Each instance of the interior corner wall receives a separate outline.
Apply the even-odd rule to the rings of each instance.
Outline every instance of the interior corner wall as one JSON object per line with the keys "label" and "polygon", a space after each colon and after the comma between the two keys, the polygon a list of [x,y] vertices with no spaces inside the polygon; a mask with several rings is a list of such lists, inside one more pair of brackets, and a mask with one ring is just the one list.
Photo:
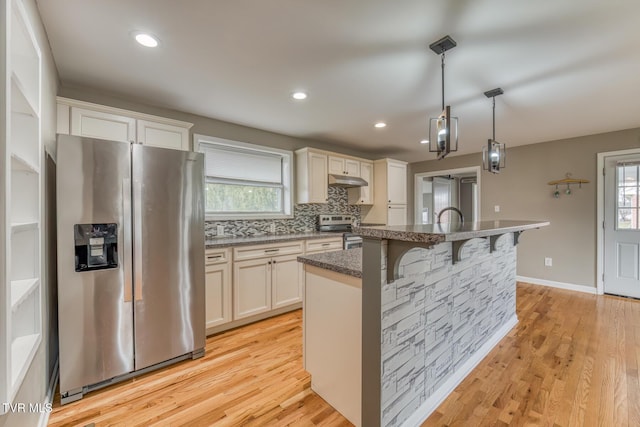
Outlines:
{"label": "interior corner wall", "polygon": [[[45,402],[51,375],[51,368],[58,355],[53,353],[50,346],[51,326],[47,321],[51,309],[57,307],[57,301],[49,301],[49,287],[55,285],[48,280],[46,273],[46,267],[43,263],[41,278],[42,282],[41,294],[42,314],[42,339],[33,361],[15,398],[14,403],[25,403],[28,408],[29,403],[40,404]],[[33,27],[42,55],[42,82],[41,115],[42,119],[41,130],[43,146],[50,149],[55,146],[56,130],[56,94],[58,90],[58,76],[46,33],[43,26],[35,0],[22,0],[24,4],[29,20]],[[8,412],[7,414],[0,416],[0,427],[20,427],[37,425],[43,413],[34,412]],[[47,255],[43,254],[43,262],[47,259]],[[40,232],[45,233],[46,229]]]}
{"label": "interior corner wall", "polygon": [[[596,277],[597,153],[635,148],[640,147],[640,128],[612,132],[515,147],[508,147],[506,168],[496,175],[483,171],[481,179],[481,220],[507,219],[526,220],[548,220],[552,225],[540,229],[524,232],[518,245],[517,275],[592,288],[596,287]],[[449,157],[440,161],[436,160],[409,164],[408,185],[410,197],[409,212],[413,212],[414,194],[414,175],[418,173],[481,165],[481,153]],[[591,181],[580,189],[572,185],[572,195],[561,194],[559,198],[553,198],[554,187],[547,185],[549,181],[563,179],[566,173],[571,173],[573,178],[583,178]],[[544,267],[544,257],[552,257],[553,267]],[[500,212],[493,211],[496,205],[500,205]]]}

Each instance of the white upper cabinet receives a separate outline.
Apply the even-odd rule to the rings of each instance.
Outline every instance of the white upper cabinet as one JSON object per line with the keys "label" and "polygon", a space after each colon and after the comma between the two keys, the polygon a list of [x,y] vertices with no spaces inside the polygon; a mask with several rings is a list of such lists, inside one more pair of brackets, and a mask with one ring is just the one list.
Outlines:
{"label": "white upper cabinet", "polygon": [[360,161],[353,159],[336,156],[328,156],[328,174],[344,175],[360,177]]}
{"label": "white upper cabinet", "polygon": [[61,134],[68,134],[103,139],[143,144],[147,145],[188,151],[190,150],[189,133],[192,124],[170,119],[70,99],[58,97],[57,116],[57,131]]}
{"label": "white upper cabinet", "polygon": [[135,142],[136,132],[135,119],[129,117],[98,111],[75,107],[71,107],[71,122],[70,120],[71,135],[125,142]]}
{"label": "white upper cabinet", "polygon": [[374,201],[373,195],[374,187],[373,164],[372,162],[363,162],[365,161],[359,163],[360,177],[368,183],[368,186],[351,188],[348,189],[348,203],[358,205],[372,205]]}
{"label": "white upper cabinet", "polygon": [[402,161],[391,159],[383,159],[374,161],[374,175],[375,191],[373,195],[374,203],[370,210],[363,211],[361,223],[376,223],[388,225],[402,225],[407,223],[406,215],[407,211],[407,163]]}
{"label": "white upper cabinet", "polygon": [[137,120],[137,129],[138,143],[160,147],[189,151],[189,132],[188,128],[179,127],[147,120]]}
{"label": "white upper cabinet", "polygon": [[386,164],[387,170],[387,183],[388,203],[393,204],[407,204],[407,165],[403,162],[387,160]]}
{"label": "white upper cabinet", "polygon": [[307,148],[296,150],[296,181],[297,203],[327,203],[328,197],[327,155],[317,151]]}

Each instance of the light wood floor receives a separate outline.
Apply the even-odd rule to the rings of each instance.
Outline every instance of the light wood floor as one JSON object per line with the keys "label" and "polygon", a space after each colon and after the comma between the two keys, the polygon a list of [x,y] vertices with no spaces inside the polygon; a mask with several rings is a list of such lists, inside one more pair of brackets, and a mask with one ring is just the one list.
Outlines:
{"label": "light wood floor", "polygon": [[[640,301],[615,297],[591,295],[524,284],[518,284],[517,310],[520,322],[443,403],[422,426],[591,426],[640,426]],[[83,400],[61,407],[57,396],[49,426],[115,425],[130,426],[170,425],[269,426],[339,426],[351,425],[325,402],[309,390],[310,379],[301,366],[301,312],[297,311],[208,338],[205,358],[194,361],[187,361],[88,395]]]}

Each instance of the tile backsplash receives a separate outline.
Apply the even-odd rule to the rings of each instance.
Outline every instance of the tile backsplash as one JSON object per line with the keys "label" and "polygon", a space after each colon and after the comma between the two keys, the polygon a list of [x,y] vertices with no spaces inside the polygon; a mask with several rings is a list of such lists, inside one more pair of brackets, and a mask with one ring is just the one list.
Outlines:
{"label": "tile backsplash", "polygon": [[356,222],[360,222],[360,206],[349,205],[346,187],[328,187],[328,204],[295,204],[293,210],[294,218],[288,219],[258,220],[205,221],[205,235],[208,240],[216,236],[216,227],[220,225],[224,226],[225,236],[249,236],[257,234],[269,233],[271,224],[275,224],[276,234],[307,232],[316,230],[317,216],[321,214],[347,214],[353,216]]}

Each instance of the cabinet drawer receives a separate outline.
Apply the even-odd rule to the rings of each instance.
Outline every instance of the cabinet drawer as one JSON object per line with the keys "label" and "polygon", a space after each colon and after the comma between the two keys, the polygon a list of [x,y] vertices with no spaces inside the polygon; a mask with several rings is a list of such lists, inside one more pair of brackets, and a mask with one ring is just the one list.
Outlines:
{"label": "cabinet drawer", "polygon": [[205,251],[205,265],[209,265],[225,263],[230,261],[230,249],[211,249]]}
{"label": "cabinet drawer", "polygon": [[306,247],[305,250],[307,253],[312,252],[324,251],[335,250],[341,250],[343,247],[343,242],[342,237],[338,238],[316,239],[306,241],[305,244]]}
{"label": "cabinet drawer", "polygon": [[237,247],[233,249],[234,262],[235,261],[260,258],[294,254],[301,254],[303,251],[303,241],[293,241],[284,243]]}

